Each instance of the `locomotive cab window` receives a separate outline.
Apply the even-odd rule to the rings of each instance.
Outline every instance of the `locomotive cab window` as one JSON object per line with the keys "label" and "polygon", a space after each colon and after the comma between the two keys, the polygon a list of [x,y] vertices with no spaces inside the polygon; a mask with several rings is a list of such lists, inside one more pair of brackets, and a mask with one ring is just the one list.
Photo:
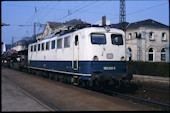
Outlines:
{"label": "locomotive cab window", "polygon": [[122,35],[115,34],[111,34],[111,40],[113,45],[123,45],[123,40]]}
{"label": "locomotive cab window", "polygon": [[106,44],[106,38],[105,34],[93,33],[91,35],[91,43],[94,44],[100,44],[98,45],[102,44]]}

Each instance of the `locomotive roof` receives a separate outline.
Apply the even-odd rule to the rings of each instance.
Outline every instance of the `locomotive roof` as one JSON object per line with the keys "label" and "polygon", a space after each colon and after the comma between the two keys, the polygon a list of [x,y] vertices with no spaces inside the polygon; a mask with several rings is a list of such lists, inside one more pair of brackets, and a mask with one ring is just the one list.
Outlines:
{"label": "locomotive roof", "polygon": [[[46,41],[47,39],[51,39],[55,37],[59,37],[65,35],[69,35],[71,33],[79,31],[85,29],[90,28],[94,28],[105,29],[105,27],[103,26],[87,26],[89,27],[84,27],[80,29],[75,30],[75,29],[68,30],[64,30],[59,33],[54,33],[47,36],[43,39],[38,42],[36,42],[29,45],[32,45]],[[123,30],[116,28],[110,28],[109,26],[109,29],[112,29],[117,30],[121,32],[123,32]]]}

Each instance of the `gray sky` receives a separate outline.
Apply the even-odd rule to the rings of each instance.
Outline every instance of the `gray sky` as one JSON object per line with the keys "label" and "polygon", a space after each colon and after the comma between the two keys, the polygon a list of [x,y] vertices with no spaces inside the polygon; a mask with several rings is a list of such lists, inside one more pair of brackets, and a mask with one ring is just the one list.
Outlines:
{"label": "gray sky", "polygon": [[[80,19],[89,23],[93,24],[101,20],[102,16],[106,15],[106,19],[111,21],[111,25],[113,22],[114,24],[119,22],[119,7],[120,3],[119,0],[115,0],[111,1],[5,1],[1,2],[1,23],[7,23],[11,25],[9,26],[3,26],[1,30],[1,41],[5,43],[6,44],[11,44],[12,37],[17,37],[15,38],[14,39],[14,43],[15,42],[22,39],[23,37],[28,36],[32,36],[34,31],[33,30],[33,26],[34,22],[38,22],[39,23],[44,24],[49,21],[52,22],[64,22],[68,21],[72,19]],[[168,0],[160,0],[152,1],[154,0],[149,1],[145,0],[138,1],[134,0],[126,0],[125,5],[126,3],[126,21],[131,23],[148,19],[152,19],[166,25],[169,25],[169,4]],[[41,27],[37,26],[37,30],[36,28],[37,33],[41,33],[43,31],[43,27]],[[26,25],[24,26],[19,26],[17,25]]]}

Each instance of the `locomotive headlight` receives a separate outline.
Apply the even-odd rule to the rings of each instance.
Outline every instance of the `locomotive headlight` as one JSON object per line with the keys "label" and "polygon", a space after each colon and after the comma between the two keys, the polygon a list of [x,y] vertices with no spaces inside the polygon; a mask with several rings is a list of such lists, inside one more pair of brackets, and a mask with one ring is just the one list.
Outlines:
{"label": "locomotive headlight", "polygon": [[94,56],[93,59],[93,61],[98,61],[98,57],[96,56]]}

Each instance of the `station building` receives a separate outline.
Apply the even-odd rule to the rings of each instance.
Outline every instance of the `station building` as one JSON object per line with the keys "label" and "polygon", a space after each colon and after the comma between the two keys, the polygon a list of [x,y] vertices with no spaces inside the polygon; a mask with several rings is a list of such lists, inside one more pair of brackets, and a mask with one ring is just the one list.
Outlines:
{"label": "station building", "polygon": [[[158,22],[151,19],[147,19],[147,20],[140,21],[132,23],[129,23],[125,22],[124,24],[125,28],[126,42],[126,52],[127,52],[126,56],[126,60],[129,61],[138,61],[161,62],[169,62],[169,38],[169,26],[163,24]],[[113,24],[109,26],[112,27],[120,28],[120,23],[118,24]],[[121,24],[123,24],[122,22]]]}

